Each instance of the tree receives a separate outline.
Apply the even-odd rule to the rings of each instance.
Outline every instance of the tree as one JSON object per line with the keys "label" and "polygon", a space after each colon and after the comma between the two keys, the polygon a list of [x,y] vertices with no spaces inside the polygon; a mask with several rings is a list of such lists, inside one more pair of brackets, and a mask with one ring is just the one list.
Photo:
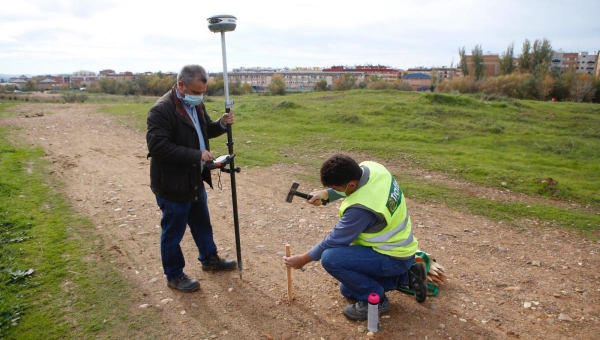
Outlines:
{"label": "tree", "polygon": [[369,75],[366,79],[367,84],[374,82],[382,81],[383,80],[381,76],[377,74],[371,74],[373,75]]}
{"label": "tree", "polygon": [[570,91],[574,101],[581,102],[587,101],[591,101],[595,97],[596,89],[596,85],[594,77],[587,74],[577,74],[573,80]]}
{"label": "tree", "polygon": [[523,43],[523,50],[521,55],[519,58],[519,68],[522,73],[531,73],[532,69],[530,50],[531,48],[531,44],[530,42],[527,38]]}
{"label": "tree", "polygon": [[475,77],[478,81],[484,77],[484,69],[485,71],[483,56],[482,47],[479,43],[479,45],[475,45],[474,49],[472,51],[472,61],[474,72]]}
{"label": "tree", "polygon": [[506,51],[502,54],[500,61],[500,75],[506,75],[511,74],[514,70],[514,66],[513,62],[514,56],[514,43],[511,43],[508,47]]}
{"label": "tree", "polygon": [[157,96],[162,95],[171,89],[176,82],[176,77],[168,76],[164,75],[159,72],[158,74],[152,75],[147,85],[147,94]]}
{"label": "tree", "polygon": [[268,87],[268,91],[273,95],[285,95],[286,93],[285,83],[281,74],[274,74]]}
{"label": "tree", "polygon": [[206,94],[210,96],[220,96],[224,95],[224,81],[222,73],[217,75],[214,79],[215,80],[209,80],[207,86]]}
{"label": "tree", "polygon": [[135,95],[140,93],[139,88],[136,83],[130,79],[126,79],[128,80],[121,81],[118,85],[119,85],[119,94],[124,95]]}
{"label": "tree", "polygon": [[241,80],[238,78],[233,81],[234,82],[228,80],[228,86],[229,94],[232,95],[238,95],[242,94],[242,87]]}
{"label": "tree", "polygon": [[356,88],[356,78],[354,74],[347,73],[342,76],[342,77],[335,81],[333,85],[333,89],[336,91],[345,91],[350,90]]}
{"label": "tree", "polygon": [[540,100],[546,100],[549,96],[553,88],[555,83],[555,79],[547,72],[541,74],[536,80],[536,86],[537,98]]}
{"label": "tree", "polygon": [[26,91],[37,91],[37,83],[35,80],[31,79],[29,79],[25,84],[23,90]]}
{"label": "tree", "polygon": [[241,88],[241,94],[249,94],[254,92],[254,88],[249,84],[248,83],[244,83]]}
{"label": "tree", "polygon": [[460,68],[463,76],[468,76],[469,74],[467,62],[466,57],[465,47],[461,47],[463,48],[459,48],[460,64]]}
{"label": "tree", "polygon": [[150,80],[150,76],[146,75],[137,75],[135,81],[136,85],[138,88],[141,94],[147,94],[148,88],[148,84]]}
{"label": "tree", "polygon": [[600,77],[596,77],[595,88],[595,94],[593,100],[594,103],[600,103]]}
{"label": "tree", "polygon": [[323,79],[324,80],[322,80],[318,82],[313,86],[313,90],[317,92],[323,91],[327,91],[328,90],[328,86],[327,81]]}
{"label": "tree", "polygon": [[573,79],[573,73],[568,73],[562,74],[562,71],[560,67],[552,67],[548,73],[554,78],[554,84],[550,93],[549,96],[558,100],[561,101],[568,99],[570,96],[570,91],[571,83]]}
{"label": "tree", "polygon": [[396,80],[393,84],[393,88],[400,91],[413,91],[413,89],[411,85],[407,82],[399,80]]}
{"label": "tree", "polygon": [[107,78],[103,78],[98,81],[99,92],[103,93],[112,94],[117,94],[118,90],[118,84],[116,80],[114,79]]}
{"label": "tree", "polygon": [[432,69],[430,72],[430,91],[433,92],[437,86],[437,85],[439,81],[439,75],[438,71],[432,68]]}
{"label": "tree", "polygon": [[531,69],[534,73],[543,70],[547,69],[550,64],[552,56],[552,47],[550,41],[545,38],[543,40],[535,39],[533,46],[531,59],[532,59]]}

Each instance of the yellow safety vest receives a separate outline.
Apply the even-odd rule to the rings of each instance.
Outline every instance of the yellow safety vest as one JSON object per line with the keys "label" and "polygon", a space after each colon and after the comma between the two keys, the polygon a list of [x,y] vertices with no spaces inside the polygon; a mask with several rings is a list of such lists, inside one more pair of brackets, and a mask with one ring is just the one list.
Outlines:
{"label": "yellow safety vest", "polygon": [[348,207],[364,209],[374,213],[377,217],[379,222],[361,233],[352,245],[370,246],[377,252],[391,256],[401,258],[413,257],[418,248],[418,242],[412,231],[411,223],[403,193],[397,182],[390,172],[381,164],[367,161],[360,164],[364,171],[363,176],[368,175],[368,182],[344,199],[339,210],[340,218]]}

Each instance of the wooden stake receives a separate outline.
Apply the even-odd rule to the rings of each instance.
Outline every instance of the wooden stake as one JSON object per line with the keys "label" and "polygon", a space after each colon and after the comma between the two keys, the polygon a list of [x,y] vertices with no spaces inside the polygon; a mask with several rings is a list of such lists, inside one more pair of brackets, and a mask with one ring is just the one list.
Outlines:
{"label": "wooden stake", "polygon": [[[293,298],[292,289],[292,275],[291,271],[292,269],[291,267],[287,267],[287,281],[288,289],[287,287],[288,296],[288,300],[291,304]],[[290,244],[285,244],[286,257],[290,257],[291,255],[291,249]]]}

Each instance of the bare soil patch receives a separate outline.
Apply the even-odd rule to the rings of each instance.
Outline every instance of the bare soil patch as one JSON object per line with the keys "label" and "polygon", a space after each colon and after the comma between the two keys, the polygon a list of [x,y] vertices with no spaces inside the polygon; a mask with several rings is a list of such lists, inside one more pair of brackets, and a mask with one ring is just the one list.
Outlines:
{"label": "bare soil patch", "polygon": [[[531,225],[518,229],[459,211],[406,198],[421,249],[434,255],[446,269],[448,283],[441,287],[439,295],[417,305],[412,296],[390,291],[391,311],[381,319],[380,331],[369,337],[366,333],[366,322],[347,321],[340,311],[348,302],[338,293],[338,284],[316,262],[308,265],[305,272],[293,271],[294,301],[287,303],[286,270],[282,262],[286,243],[290,243],[293,253],[304,252],[328,233],[336,221],[338,203],[318,208],[309,206],[296,197],[291,204],[284,201],[291,182],[315,174],[317,170],[299,165],[276,165],[264,168],[244,169],[244,159],[236,159],[236,165],[242,167],[242,172],[236,176],[243,265],[241,279],[238,271],[212,274],[202,272],[191,236],[187,233],[182,244],[187,261],[186,274],[201,280],[201,291],[185,294],[167,289],[160,262],[160,211],[149,188],[149,163],[146,156],[145,132],[118,125],[114,118],[96,113],[96,105],[32,105],[26,104],[15,107],[19,117],[2,120],[0,124],[18,127],[13,137],[44,148],[47,158],[53,162],[52,174],[64,182],[63,191],[78,212],[93,221],[97,235],[105,241],[106,264],[120,268],[138,302],[121,308],[139,311],[141,305],[149,305],[142,314],[159,315],[164,330],[156,338],[284,339],[599,339],[600,335],[599,243],[589,241],[571,232]],[[211,215],[221,256],[236,259],[229,175],[213,172],[213,182],[222,184],[222,189],[208,190]],[[498,191],[458,182],[461,188],[491,199],[499,195]],[[309,192],[320,184],[301,181],[300,191]],[[422,172],[431,181],[451,181],[443,176]],[[31,112],[45,112],[42,117],[24,118]],[[511,199],[535,200],[523,195],[510,195]],[[413,167],[405,171],[423,171]]]}

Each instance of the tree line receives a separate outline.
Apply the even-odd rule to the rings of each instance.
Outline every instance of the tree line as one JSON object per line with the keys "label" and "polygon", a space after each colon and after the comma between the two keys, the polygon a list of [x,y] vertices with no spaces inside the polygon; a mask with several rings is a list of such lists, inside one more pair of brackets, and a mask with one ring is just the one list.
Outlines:
{"label": "tree line", "polygon": [[[163,74],[159,72],[151,75],[136,75],[134,79],[119,80],[110,78],[101,78],[97,83],[90,85],[81,85],[87,92],[94,93],[101,93],[119,95],[134,95],[161,96],[170,90],[177,81],[176,76]],[[212,80],[208,82],[206,94],[210,96],[222,96],[224,92],[224,84],[223,75],[219,74]],[[252,87],[248,84],[243,84],[238,80],[229,82],[229,93],[233,95],[239,95],[253,92]],[[39,87],[37,82],[33,79],[29,79],[23,86],[23,91],[31,91],[46,90]],[[60,89],[63,90],[69,90],[75,88],[70,84],[63,84]],[[13,90],[14,88],[7,88],[7,90]]]}
{"label": "tree line", "polygon": [[[102,79],[95,85],[88,87],[90,92],[98,92],[111,94],[161,96],[170,90],[177,81],[177,76],[163,75],[161,72],[151,75],[137,75],[134,80],[128,80],[122,81],[106,78]],[[205,94],[208,96],[222,96],[224,93],[224,80],[222,74],[218,74],[213,80],[209,80]],[[240,95],[253,92],[252,87],[248,84],[243,84],[238,80],[234,81],[229,81],[229,93],[232,95]]]}
{"label": "tree line", "polygon": [[463,76],[451,79],[445,79],[436,84],[436,91],[454,93],[482,93],[488,95],[497,95],[521,99],[550,100],[585,102],[600,102],[600,80],[597,76],[581,73],[567,72],[563,73],[560,67],[552,66],[552,44],[547,38],[531,41],[527,38],[522,45],[522,53],[515,59],[514,43],[511,43],[499,58],[498,76],[485,78],[484,56],[481,44],[477,44],[471,51],[471,66],[464,47],[458,49],[460,59],[459,66]]}

